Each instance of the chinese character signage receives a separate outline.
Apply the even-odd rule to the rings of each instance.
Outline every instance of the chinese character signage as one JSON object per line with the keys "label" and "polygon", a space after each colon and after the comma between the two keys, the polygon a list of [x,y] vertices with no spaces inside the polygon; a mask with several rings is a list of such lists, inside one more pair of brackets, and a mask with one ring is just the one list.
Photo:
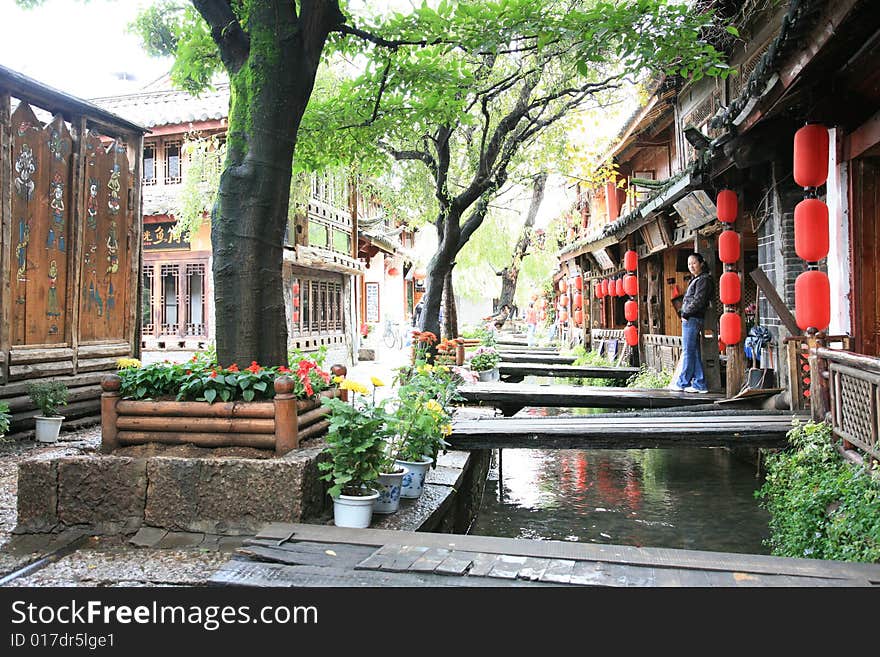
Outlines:
{"label": "chinese character signage", "polygon": [[177,222],[172,221],[170,222],[164,222],[148,224],[144,224],[143,241],[143,250],[188,250],[190,247],[190,242],[181,235],[174,235],[173,230]]}

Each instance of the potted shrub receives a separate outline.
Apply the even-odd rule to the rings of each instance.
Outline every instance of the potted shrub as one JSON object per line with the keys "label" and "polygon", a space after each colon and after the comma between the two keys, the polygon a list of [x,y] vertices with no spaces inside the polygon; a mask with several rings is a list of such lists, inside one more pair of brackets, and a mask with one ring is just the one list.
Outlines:
{"label": "potted shrub", "polygon": [[494,347],[488,346],[481,346],[475,352],[470,361],[470,369],[478,373],[480,381],[498,381],[501,377],[497,366],[501,359],[500,355]]}
{"label": "potted shrub", "polygon": [[455,397],[456,384],[449,372],[449,368],[442,365],[434,366],[424,363],[402,372],[396,405],[390,419],[390,433],[393,433],[392,448],[397,463],[408,469],[401,483],[401,498],[416,498],[421,495],[427,470],[436,465],[437,456],[441,449],[445,452],[447,444],[444,439],[452,432],[450,415],[445,406]]}
{"label": "potted shrub", "polygon": [[[328,492],[333,499],[334,509],[334,525],[341,527],[365,528],[370,525],[374,501],[380,497],[375,485],[385,458],[388,416],[383,403],[378,404],[365,401],[355,394],[351,404],[338,398],[324,399],[323,404],[330,408],[329,426],[324,453],[329,456],[329,460],[319,463],[319,469],[324,473],[321,478],[332,483]],[[349,380],[342,380],[339,388],[355,393],[365,394],[368,390],[365,386]]]}
{"label": "potted shrub", "polygon": [[40,410],[41,415],[35,417],[36,441],[44,443],[53,443],[57,440],[64,417],[58,413],[58,408],[67,404],[68,388],[64,383],[56,381],[50,381],[41,383],[32,383],[28,385],[28,395],[35,405]]}
{"label": "potted shrub", "polygon": [[9,406],[4,402],[0,402],[0,437],[4,436],[6,432],[9,429],[11,417],[9,411]]}

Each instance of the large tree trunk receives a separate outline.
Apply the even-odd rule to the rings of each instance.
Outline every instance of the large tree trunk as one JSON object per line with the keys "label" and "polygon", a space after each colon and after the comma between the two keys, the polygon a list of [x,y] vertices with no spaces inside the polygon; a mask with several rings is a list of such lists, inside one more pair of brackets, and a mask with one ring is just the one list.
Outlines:
{"label": "large tree trunk", "polygon": [[[546,184],[547,174],[542,173],[535,177],[533,187],[533,193],[530,205],[522,231],[511,258],[510,264],[501,271],[502,282],[502,288],[497,310],[500,311],[506,305],[510,308],[514,307],[514,301],[522,259],[526,256],[531,243],[531,236],[537,212],[543,199]],[[501,317],[502,326],[507,317]]]}
{"label": "large tree trunk", "polygon": [[217,352],[220,365],[236,363],[243,367],[254,361],[266,366],[287,365],[287,330],[282,281],[283,245],[288,213],[292,161],[299,124],[312,89],[327,30],[304,31],[292,11],[280,18],[274,3],[268,0],[254,0],[248,19],[250,46],[246,61],[236,70],[230,70],[231,103],[229,117],[228,150],[211,224]]}
{"label": "large tree trunk", "polygon": [[439,337],[441,333],[439,317],[446,280],[450,277],[455,257],[459,250],[460,227],[459,226],[460,214],[454,214],[448,210],[441,213],[436,222],[439,239],[438,248],[428,265],[426,275],[426,292],[423,298],[424,308],[421,317],[422,330],[430,332]]}

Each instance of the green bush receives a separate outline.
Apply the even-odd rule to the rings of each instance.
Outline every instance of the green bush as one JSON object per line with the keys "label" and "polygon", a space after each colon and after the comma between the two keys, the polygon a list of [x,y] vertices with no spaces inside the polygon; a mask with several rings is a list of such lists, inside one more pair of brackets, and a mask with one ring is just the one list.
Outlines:
{"label": "green bush", "polygon": [[646,366],[642,366],[637,373],[631,376],[627,381],[627,387],[645,389],[658,389],[667,388],[671,382],[672,374],[664,370],[658,371],[652,368]]}
{"label": "green bush", "polygon": [[800,557],[849,561],[880,562],[880,486],[875,473],[841,458],[834,445],[830,425],[810,422],[805,424],[796,423],[787,435],[793,449],[766,456],[767,474],[765,483],[755,494],[762,506],[771,513],[771,537],[765,542],[775,556]]}
{"label": "green bush", "polygon": [[9,412],[9,406],[4,402],[0,402],[0,436],[4,435],[9,428],[10,424],[11,416]]}
{"label": "green bush", "polygon": [[[577,345],[565,353],[575,357],[573,365],[578,366],[612,367],[615,364],[604,356],[592,350],[587,350],[581,345]],[[587,377],[572,380],[575,385],[594,386],[615,386],[614,379],[602,378],[593,378]]]}

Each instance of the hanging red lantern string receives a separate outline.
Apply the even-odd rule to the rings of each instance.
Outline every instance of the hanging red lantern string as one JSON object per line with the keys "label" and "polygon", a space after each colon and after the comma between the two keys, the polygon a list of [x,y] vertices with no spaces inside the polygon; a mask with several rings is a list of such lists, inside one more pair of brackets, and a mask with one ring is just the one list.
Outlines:
{"label": "hanging red lantern string", "polygon": [[575,289],[578,290],[582,290],[583,288],[583,279],[581,275],[576,275],[573,280]]}
{"label": "hanging red lantern string", "polygon": [[560,296],[559,301],[561,307],[567,307],[569,302],[569,297],[565,294],[564,294]]}
{"label": "hanging red lantern string", "polygon": [[829,213],[827,205],[822,201],[816,198],[807,198],[796,205],[794,213],[794,223],[795,251],[799,257],[809,262],[816,262],[827,256],[829,251]]}
{"label": "hanging red lantern string", "polygon": [[722,274],[719,283],[719,297],[722,303],[726,305],[733,305],[739,303],[741,299],[741,283],[739,275],[735,272],[729,271]]}
{"label": "hanging red lantern string", "polygon": [[632,250],[627,250],[624,255],[624,269],[629,272],[635,272],[637,268],[638,259],[638,255],[636,251]]}
{"label": "hanging red lantern string", "polygon": [[793,178],[798,185],[805,188],[818,187],[824,184],[828,175],[829,143],[829,135],[826,127],[818,124],[808,124],[797,131],[794,137]]}
{"label": "hanging red lantern string", "polygon": [[601,300],[604,296],[602,289],[601,281],[595,285],[594,292],[596,298]]}
{"label": "hanging red lantern string", "polygon": [[721,222],[729,224],[735,222],[738,214],[738,207],[737,196],[734,191],[727,189],[722,189],[718,194],[716,199],[717,217]]}
{"label": "hanging red lantern string", "polygon": [[627,345],[631,347],[638,345],[639,341],[638,330],[636,326],[629,324],[624,329],[624,337]]}
{"label": "hanging red lantern string", "polygon": [[626,320],[630,322],[635,322],[638,318],[638,306],[637,302],[632,300],[627,300],[624,305],[624,315]]}
{"label": "hanging red lantern string", "polygon": [[621,297],[625,296],[625,293],[623,283],[623,278],[617,278],[615,284],[615,288],[616,296]]}
{"label": "hanging red lantern string", "polygon": [[558,288],[561,293],[565,293],[567,290],[567,283],[565,279],[563,278],[564,279],[560,279],[558,284]]}
{"label": "hanging red lantern string", "polygon": [[795,306],[796,322],[799,328],[805,331],[809,328],[814,328],[822,332],[830,325],[830,283],[826,273],[816,270],[808,270],[799,275],[795,282]]}
{"label": "hanging red lantern string", "polygon": [[581,309],[583,304],[583,295],[579,292],[575,292],[572,299],[573,307],[576,309]]}
{"label": "hanging red lantern string", "polygon": [[627,296],[634,297],[638,297],[638,276],[631,274],[627,274],[623,279],[623,283],[624,291]]}
{"label": "hanging red lantern string", "polygon": [[575,310],[573,314],[574,318],[574,321],[576,325],[581,326],[583,321],[583,314],[581,310]]}

